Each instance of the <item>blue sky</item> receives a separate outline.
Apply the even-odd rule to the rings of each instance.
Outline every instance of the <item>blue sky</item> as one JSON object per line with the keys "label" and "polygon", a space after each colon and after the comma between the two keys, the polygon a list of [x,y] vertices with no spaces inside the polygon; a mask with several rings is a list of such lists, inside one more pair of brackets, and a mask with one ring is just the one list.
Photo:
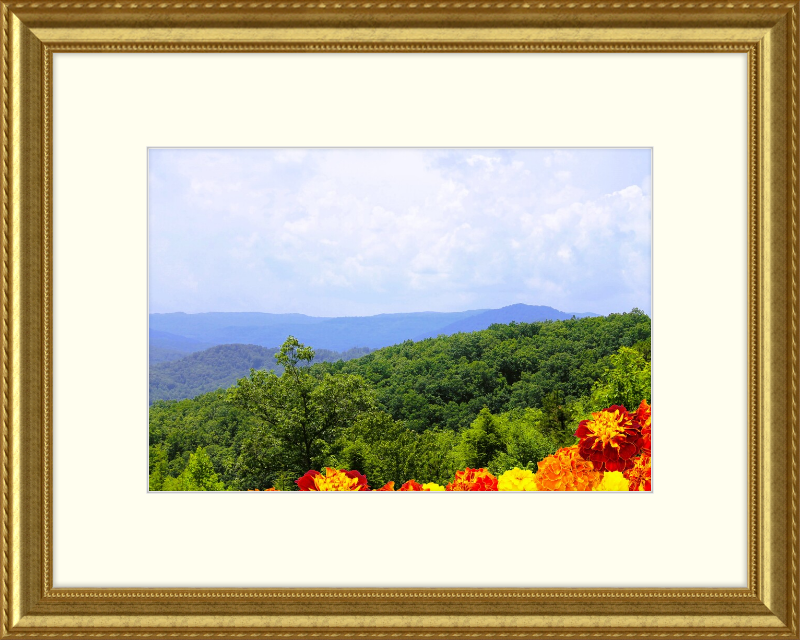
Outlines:
{"label": "blue sky", "polygon": [[547,305],[564,311],[608,313],[651,308],[651,151],[647,149],[151,149],[149,153],[149,246],[150,312],[254,311],[339,316],[418,311],[454,311],[478,308],[496,308],[516,303]]}

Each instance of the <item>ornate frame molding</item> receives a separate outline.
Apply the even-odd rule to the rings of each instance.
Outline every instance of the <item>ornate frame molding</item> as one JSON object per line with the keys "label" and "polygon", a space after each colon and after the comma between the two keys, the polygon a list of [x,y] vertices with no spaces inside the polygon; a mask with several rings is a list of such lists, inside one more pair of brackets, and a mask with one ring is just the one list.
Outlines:
{"label": "ornate frame molding", "polygon": [[[245,636],[448,637],[691,636],[798,637],[800,630],[798,571],[798,268],[798,3],[781,2],[559,2],[551,0],[528,2],[327,1],[311,2],[108,2],[19,0],[2,4],[2,350],[2,477],[3,491],[2,634],[13,637],[86,636]],[[61,590],[52,588],[52,311],[51,234],[52,54],[64,51],[235,51],[682,52],[747,52],[749,63],[749,521],[748,588],[738,590],[166,590]]]}

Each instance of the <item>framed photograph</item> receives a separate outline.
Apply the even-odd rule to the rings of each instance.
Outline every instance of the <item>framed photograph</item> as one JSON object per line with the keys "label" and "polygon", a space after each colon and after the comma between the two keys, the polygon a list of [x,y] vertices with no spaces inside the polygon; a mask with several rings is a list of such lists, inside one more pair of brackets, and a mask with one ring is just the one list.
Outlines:
{"label": "framed photograph", "polygon": [[[9,636],[162,636],[533,637],[798,636],[798,4],[709,3],[37,2],[3,4],[3,634]],[[652,403],[656,404],[656,465],[652,465]]]}
{"label": "framed photograph", "polygon": [[651,363],[651,149],[421,149],[407,148],[342,148],[149,149],[149,491],[557,491],[652,490]]}

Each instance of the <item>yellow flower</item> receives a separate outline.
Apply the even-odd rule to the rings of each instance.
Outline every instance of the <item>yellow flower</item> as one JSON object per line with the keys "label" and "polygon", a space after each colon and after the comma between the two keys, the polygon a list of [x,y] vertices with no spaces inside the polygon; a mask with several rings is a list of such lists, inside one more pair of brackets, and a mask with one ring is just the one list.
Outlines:
{"label": "yellow flower", "polygon": [[622,472],[616,471],[611,472],[605,472],[602,479],[598,485],[593,488],[594,491],[629,491],[629,485],[628,481],[624,476]]}
{"label": "yellow flower", "polygon": [[516,468],[504,472],[498,479],[498,491],[539,491],[535,479],[535,474],[529,470],[523,470]]}
{"label": "yellow flower", "polygon": [[422,491],[444,491],[445,487],[433,482],[429,482],[431,483],[426,483],[422,485]]}

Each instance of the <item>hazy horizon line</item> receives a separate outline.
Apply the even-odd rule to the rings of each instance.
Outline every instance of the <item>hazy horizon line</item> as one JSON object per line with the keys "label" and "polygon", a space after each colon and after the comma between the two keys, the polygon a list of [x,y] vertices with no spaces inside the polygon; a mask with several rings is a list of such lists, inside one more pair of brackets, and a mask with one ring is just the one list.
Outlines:
{"label": "hazy horizon line", "polygon": [[[627,313],[639,307],[635,307],[626,310],[601,313],[585,310],[576,311],[572,310],[567,311],[548,305],[537,305],[522,303],[516,303],[499,307],[476,307],[464,309],[447,311],[420,310],[416,311],[404,311],[354,315],[335,315],[329,316],[306,313],[298,311],[284,312],[258,311],[204,311],[200,312],[166,311],[148,312],[148,315],[172,315],[176,314],[191,315],[222,314],[252,314],[275,315],[299,315],[317,318],[348,318],[371,317],[387,315],[432,314],[443,314],[462,313],[470,311],[482,311],[499,310],[517,306],[549,308],[561,313],[582,314],[590,313],[599,316],[604,316],[616,313]],[[639,309],[648,314],[646,311]]]}

